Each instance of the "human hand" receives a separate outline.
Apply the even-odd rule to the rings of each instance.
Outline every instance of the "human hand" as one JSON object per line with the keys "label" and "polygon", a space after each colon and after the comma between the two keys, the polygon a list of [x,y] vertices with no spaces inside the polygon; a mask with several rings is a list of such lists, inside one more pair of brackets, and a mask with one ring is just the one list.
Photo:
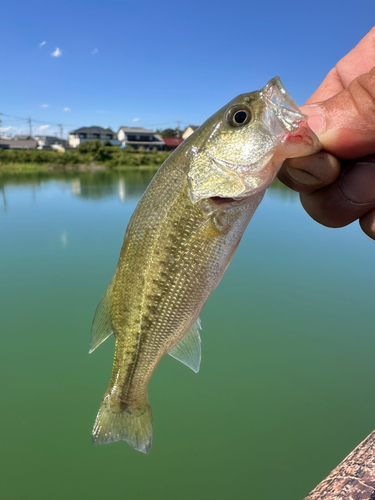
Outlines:
{"label": "human hand", "polygon": [[278,176],[283,183],[300,193],[301,203],[309,215],[318,222],[329,227],[342,227],[358,219],[363,230],[369,237],[375,239],[375,26],[359,43],[356,47],[340,60],[328,74],[320,86],[301,109],[308,117],[309,125],[317,134],[323,146],[323,151],[312,156],[285,160]]}

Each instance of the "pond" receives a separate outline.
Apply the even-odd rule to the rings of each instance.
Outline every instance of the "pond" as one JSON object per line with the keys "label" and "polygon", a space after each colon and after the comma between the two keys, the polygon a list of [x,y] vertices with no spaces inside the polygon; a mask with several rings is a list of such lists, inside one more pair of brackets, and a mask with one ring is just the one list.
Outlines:
{"label": "pond", "polygon": [[133,171],[126,174],[100,172],[72,173],[64,176],[0,177],[0,327],[3,341],[0,353],[1,401],[0,499],[45,500],[298,500],[308,494],[351,450],[375,428],[374,363],[375,342],[374,323],[375,243],[364,236],[356,224],[336,231],[319,226],[304,213],[296,195],[279,184],[272,185],[251,222],[228,271],[202,311],[202,365],[198,375],[167,355],[161,360],[148,388],[154,416],[154,444],[149,455],[140,454],[123,442],[102,446],[91,446],[90,437],[97,410],[110,377],[114,344],[112,338],[88,356],[91,321],[97,304],[113,274],[128,221],[153,172]]}

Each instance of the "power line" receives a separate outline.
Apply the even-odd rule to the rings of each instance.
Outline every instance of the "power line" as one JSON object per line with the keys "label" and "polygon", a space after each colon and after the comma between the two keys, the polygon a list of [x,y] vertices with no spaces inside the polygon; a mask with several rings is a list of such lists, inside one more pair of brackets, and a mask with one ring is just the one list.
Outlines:
{"label": "power line", "polygon": [[179,128],[180,124],[190,125],[188,124],[190,123],[176,120],[171,120],[168,122],[152,124],[144,124],[145,127],[153,127],[165,125],[169,125],[175,123],[177,124],[177,128]]}
{"label": "power line", "polygon": [[[148,124],[144,124],[144,126],[155,127],[155,126],[168,125],[173,123],[177,123],[178,128],[180,124],[183,124],[187,125],[190,123],[176,120],[169,120],[171,121],[160,123]],[[0,113],[1,114],[6,117],[21,121],[23,121],[29,123],[30,117],[29,118],[25,117],[20,117],[13,115],[2,113]],[[46,123],[59,127],[63,125],[59,123],[50,122],[45,120],[44,121],[38,120],[33,118],[32,121],[36,123],[39,123],[44,124]],[[66,123],[65,122],[64,127],[75,127],[75,125]]]}
{"label": "power line", "polygon": [[[32,126],[33,122],[37,124],[46,124],[54,126],[59,127],[60,136],[63,137],[64,128],[69,127],[67,128],[73,127],[73,128],[77,125],[56,123],[45,120],[44,121],[36,119],[29,117],[21,117],[4,113],[0,113],[1,116],[6,117],[6,121],[11,123],[13,126],[17,125],[21,128],[21,125],[28,125],[29,131],[29,135],[32,136]],[[181,125],[189,125],[189,123],[177,120],[171,120],[168,122],[149,124],[143,124],[143,127],[157,127],[169,125],[176,124],[176,128],[179,129]],[[5,123],[3,118],[0,122],[0,127]]]}
{"label": "power line", "polygon": [[[50,128],[48,132],[51,135],[57,136],[60,135],[63,139],[64,129],[64,124],[59,123],[59,124],[45,120],[43,121],[31,118],[21,117],[4,113],[0,113],[1,119],[0,127],[4,128],[4,122],[8,124],[7,130],[15,129],[16,134],[18,128],[18,133],[26,134],[26,126],[28,129],[28,134],[31,138],[33,135],[33,128],[35,128],[35,124],[42,124],[45,126],[40,128],[35,132],[39,133],[46,134],[46,129],[50,127],[58,127],[59,132],[52,131]],[[75,126],[66,124],[65,123],[65,127],[73,127]]]}
{"label": "power line", "polygon": [[[22,121],[30,123],[29,122],[29,120],[31,120],[31,118],[19,117],[16,116],[3,113],[0,113],[2,115],[6,117]],[[36,123],[40,123],[45,124],[47,120],[43,121],[35,119],[32,119],[32,121]],[[47,121],[48,124],[60,127],[61,124],[53,123],[55,122],[51,122]],[[74,125],[70,124],[64,124],[64,126],[70,127],[74,127]]]}

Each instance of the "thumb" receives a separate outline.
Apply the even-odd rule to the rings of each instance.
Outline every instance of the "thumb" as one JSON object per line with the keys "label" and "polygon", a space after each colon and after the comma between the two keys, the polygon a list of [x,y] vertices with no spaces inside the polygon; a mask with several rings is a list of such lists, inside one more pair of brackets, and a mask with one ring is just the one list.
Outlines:
{"label": "thumb", "polygon": [[325,101],[300,107],[307,116],[309,125],[318,136],[326,151],[342,159],[354,159],[375,153],[375,67],[368,73],[360,76],[353,80],[347,88]]}

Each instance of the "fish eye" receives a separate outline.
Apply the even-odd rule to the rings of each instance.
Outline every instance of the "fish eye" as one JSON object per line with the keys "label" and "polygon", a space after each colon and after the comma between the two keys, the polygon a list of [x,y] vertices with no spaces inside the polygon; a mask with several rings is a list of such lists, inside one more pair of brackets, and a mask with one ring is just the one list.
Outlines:
{"label": "fish eye", "polygon": [[243,126],[247,124],[251,121],[252,117],[252,112],[247,106],[243,105],[239,105],[232,108],[227,112],[226,119],[228,124],[233,127],[239,127]]}

